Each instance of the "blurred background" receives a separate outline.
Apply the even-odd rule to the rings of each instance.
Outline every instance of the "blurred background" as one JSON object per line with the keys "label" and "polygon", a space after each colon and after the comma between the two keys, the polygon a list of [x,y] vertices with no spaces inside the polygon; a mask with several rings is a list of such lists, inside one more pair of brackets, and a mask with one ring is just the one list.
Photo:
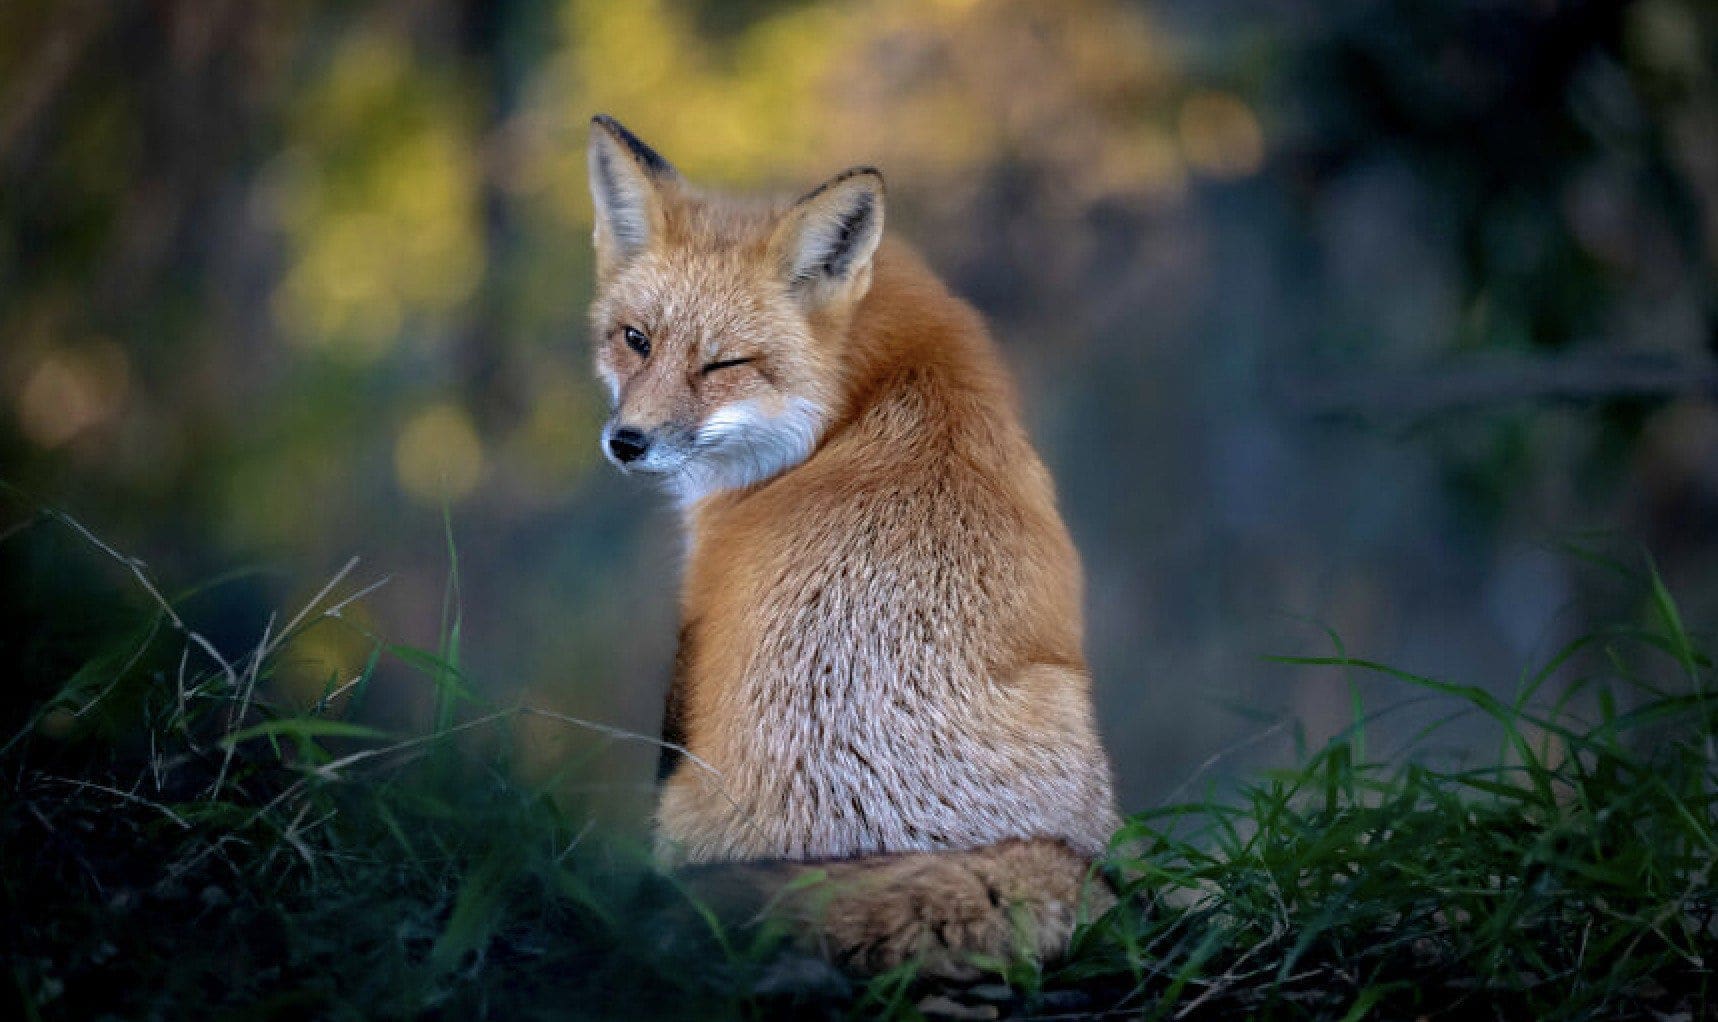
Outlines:
{"label": "blurred background", "polygon": [[[552,0],[11,2],[0,5],[0,477],[20,490],[0,502],[0,625],[9,666],[33,663],[43,623],[82,628],[86,581],[128,592],[124,570],[69,538],[26,556],[35,502],[63,508],[177,589],[248,566],[200,600],[192,620],[235,653],[254,645],[273,608],[293,609],[357,554],[350,586],[390,578],[348,621],[308,632],[272,683],[281,699],[307,701],[363,668],[376,635],[435,648],[449,568],[445,507],[460,561],[461,659],[481,693],[655,734],[676,631],[677,520],[659,496],[605,467],[595,442],[606,400],[589,371],[590,217],[583,158],[588,117],[611,112],[696,180],[747,188],[803,188],[854,162],[877,163],[890,180],[889,223],[987,315],[1011,365],[1088,569],[1089,658],[1126,808],[1144,808],[1193,784],[1280,762],[1348,725],[1357,683],[1381,754],[1442,712],[1383,682],[1266,662],[1264,655],[1348,652],[1510,695],[1529,666],[1599,622],[1642,613],[1637,593],[1568,548],[1605,549],[1638,568],[1649,549],[1697,630],[1718,610],[1718,8],[1701,2],[1160,0],[865,0],[849,3]],[[648,811],[654,750],[556,728],[518,731],[517,765],[592,797],[619,826],[640,826]],[[422,679],[390,676],[365,711],[398,726],[424,726],[430,712]],[[1482,730],[1440,735],[1453,756]]]}

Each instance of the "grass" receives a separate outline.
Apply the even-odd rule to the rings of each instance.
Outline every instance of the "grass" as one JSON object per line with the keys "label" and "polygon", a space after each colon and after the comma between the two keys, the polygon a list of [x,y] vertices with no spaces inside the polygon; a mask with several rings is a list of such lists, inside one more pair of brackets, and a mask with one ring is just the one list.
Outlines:
{"label": "grass", "polygon": [[[356,628],[346,612],[368,591],[349,565],[303,609],[278,616],[243,653],[214,642],[193,620],[199,593],[166,595],[148,571],[72,520],[53,514],[7,539],[21,585],[71,574],[71,561],[105,572],[106,596],[77,587],[71,598],[99,628],[44,609],[28,640],[14,644],[17,692],[0,758],[0,908],[16,1015],[29,1018],[484,1018],[961,1017],[1694,1019],[1714,1017],[1715,898],[1710,880],[1718,839],[1710,665],[1651,566],[1639,576],[1646,623],[1586,635],[1523,673],[1513,700],[1350,656],[1282,659],[1289,664],[1344,668],[1355,687],[1356,724],[1344,735],[1233,792],[1136,813],[1117,836],[1109,872],[1125,895],[1118,908],[1081,931],[1068,960],[1044,969],[1024,961],[992,961],[983,983],[937,988],[905,970],[858,984],[791,953],[771,926],[725,930],[633,849],[513,776],[505,733],[531,714],[625,739],[639,736],[528,708],[486,706],[461,668],[457,572],[452,572],[435,652],[372,641],[372,656],[352,678],[332,677],[315,705],[294,709],[277,700],[270,683],[291,640],[312,628]],[[1438,768],[1426,751],[1382,763],[1367,759],[1361,695],[1389,686],[1438,701],[1445,718],[1486,717],[1500,740],[1490,760]],[[416,735],[381,729],[363,710],[381,677],[405,670],[433,692],[433,727]],[[54,534],[34,563],[17,549]]]}

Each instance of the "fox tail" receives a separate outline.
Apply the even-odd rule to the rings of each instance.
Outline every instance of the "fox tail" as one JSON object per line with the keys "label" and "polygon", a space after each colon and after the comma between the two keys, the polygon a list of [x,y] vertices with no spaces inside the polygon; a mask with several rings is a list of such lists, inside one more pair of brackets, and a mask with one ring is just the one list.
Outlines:
{"label": "fox tail", "polygon": [[805,862],[773,860],[698,865],[684,869],[679,877],[690,893],[731,924],[773,919],[785,922],[799,945],[854,973],[877,973],[916,959],[924,975],[967,980],[977,975],[973,955],[1006,959],[1016,954],[1047,962],[1064,954],[1077,924],[1097,917],[1115,904],[1114,893],[1088,860],[1059,839],[1012,839],[970,850],[884,854],[851,859]]}

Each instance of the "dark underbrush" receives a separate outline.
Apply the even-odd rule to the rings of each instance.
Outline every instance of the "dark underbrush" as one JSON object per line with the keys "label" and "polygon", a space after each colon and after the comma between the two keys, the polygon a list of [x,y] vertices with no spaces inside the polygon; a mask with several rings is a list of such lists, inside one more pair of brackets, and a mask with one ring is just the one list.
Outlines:
{"label": "dark underbrush", "polygon": [[[1137,813],[1117,837],[1109,874],[1129,897],[1082,931],[1068,960],[1050,968],[996,960],[977,984],[935,987],[905,971],[859,984],[790,952],[771,926],[725,931],[627,845],[518,779],[506,760],[507,733],[529,717],[627,739],[636,737],[534,708],[485,706],[460,670],[457,601],[452,598],[436,651],[394,646],[374,636],[365,669],[329,682],[308,708],[277,699],[271,681],[290,642],[310,628],[358,628],[345,613],[366,590],[346,572],[243,648],[211,639],[195,615],[220,588],[167,596],[146,568],[52,512],[0,542],[11,614],[0,850],[6,964],[22,1016],[33,1018],[779,1017],[1532,1018],[1718,1018],[1709,964],[1718,945],[1711,877],[1718,839],[1710,665],[1651,570],[1640,578],[1644,623],[1589,634],[1523,673],[1513,700],[1344,655],[1287,662],[1347,668],[1358,691],[1377,684],[1438,701],[1452,718],[1483,715],[1500,738],[1494,755],[1448,768],[1421,754],[1368,761],[1362,723],[1291,768],[1255,777],[1232,793]],[[435,725],[416,735],[374,727],[364,705],[377,678],[407,671],[435,693]]]}

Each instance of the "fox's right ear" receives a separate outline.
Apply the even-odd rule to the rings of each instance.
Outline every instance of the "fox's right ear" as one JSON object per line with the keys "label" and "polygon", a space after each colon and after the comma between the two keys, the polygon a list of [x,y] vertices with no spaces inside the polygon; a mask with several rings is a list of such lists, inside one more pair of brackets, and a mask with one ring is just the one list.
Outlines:
{"label": "fox's right ear", "polygon": [[599,274],[605,274],[643,250],[664,229],[665,215],[661,185],[678,180],[678,174],[670,164],[612,117],[599,115],[592,118],[588,150],[589,181],[595,212],[594,240]]}

